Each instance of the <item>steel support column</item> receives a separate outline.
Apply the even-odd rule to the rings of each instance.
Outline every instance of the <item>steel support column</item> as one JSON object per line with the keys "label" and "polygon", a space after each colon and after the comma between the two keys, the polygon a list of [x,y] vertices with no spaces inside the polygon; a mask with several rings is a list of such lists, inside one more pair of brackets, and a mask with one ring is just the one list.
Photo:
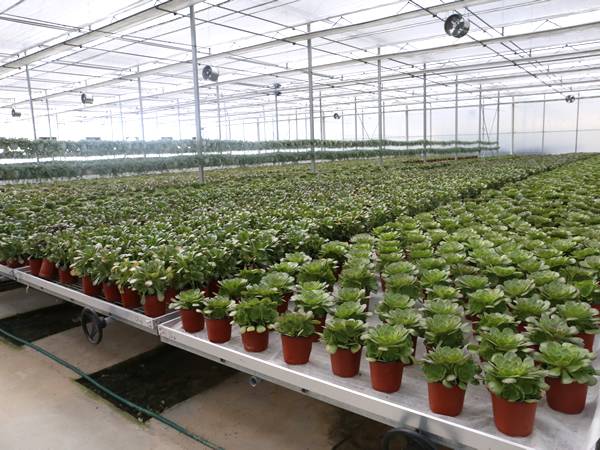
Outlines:
{"label": "steel support column", "polygon": [[358,98],[354,97],[354,118],[355,138],[355,146],[358,147],[358,114],[357,103],[357,99]]}
{"label": "steel support column", "polygon": [[480,83],[479,88],[479,93],[478,114],[478,157],[481,157],[481,151],[482,131],[482,117],[483,113],[482,108],[482,86]]}
{"label": "steel support column", "polygon": [[[122,108],[121,97],[119,94],[118,98],[119,114],[120,118],[121,132],[121,137],[124,142],[125,140],[125,133],[124,120]],[[181,129],[179,133],[179,137],[181,140]],[[179,112],[179,105],[178,107],[178,114]]]}
{"label": "steel support column", "polygon": [[200,183],[204,183],[204,167],[201,142],[202,138],[201,130],[200,109],[199,84],[199,79],[197,55],[196,24],[194,6],[193,4],[189,9],[190,13],[190,27],[192,50],[192,67],[194,96],[195,118],[196,142],[197,151],[200,157],[199,178]]}
{"label": "steel support column", "polygon": [[[144,115],[143,104],[141,86],[141,79],[139,76],[137,79],[138,91],[139,109],[140,117],[141,135],[142,141],[145,141]],[[144,158],[146,155],[146,150],[144,145]]]}
{"label": "steel support column", "polygon": [[[312,59],[312,39],[307,40],[308,71],[309,105],[309,112],[310,120],[309,118],[310,136],[311,160],[311,171],[316,174],[316,160],[315,156],[314,135],[314,109],[313,86]],[[307,32],[310,33],[310,24],[307,24]]]}
{"label": "steel support column", "polygon": [[29,101],[31,116],[34,140],[38,139],[37,138],[37,133],[35,121],[35,116],[33,104],[30,77],[28,66],[26,66],[26,76],[28,92],[29,97]]}
{"label": "steel support column", "polygon": [[220,93],[219,84],[216,84],[216,88],[217,106],[218,129],[218,138],[220,142],[222,138],[221,117]]}
{"label": "steel support column", "polygon": [[545,153],[545,128],[546,108],[546,94],[544,94],[543,106],[542,117],[542,137],[541,150],[542,154]]}
{"label": "steel support column", "polygon": [[[383,149],[383,126],[382,103],[382,92],[381,69],[381,59],[377,59],[377,95],[378,93],[377,102],[378,124],[378,136],[379,162],[381,166],[383,163],[382,155]],[[376,49],[379,56],[381,53],[381,49],[380,48]]]}
{"label": "steel support column", "polygon": [[50,117],[49,100],[48,102],[47,90],[45,90],[45,102],[47,114],[48,127],[49,137],[52,137],[51,121]]}
{"label": "steel support column", "polygon": [[575,141],[575,153],[579,152],[578,151],[579,137],[579,127],[580,107],[580,96],[579,93],[577,99],[576,120]]}
{"label": "steel support column", "polygon": [[515,154],[515,105],[514,96],[513,95],[512,100],[511,111],[512,109],[511,118],[511,150],[510,154],[513,155]]}
{"label": "steel support column", "polygon": [[458,158],[458,117],[459,113],[458,106],[458,75],[455,78],[455,94],[454,117],[455,124],[454,135],[454,142],[455,148],[454,159],[457,160]]}
{"label": "steel support column", "polygon": [[498,91],[497,94],[497,101],[496,122],[496,144],[498,148],[496,151],[497,156],[499,154],[499,150],[500,144],[499,146],[500,120],[500,91]]}
{"label": "steel support column", "polygon": [[425,161],[427,157],[427,82],[426,69],[426,65],[424,62],[423,67],[423,149],[422,160]]}

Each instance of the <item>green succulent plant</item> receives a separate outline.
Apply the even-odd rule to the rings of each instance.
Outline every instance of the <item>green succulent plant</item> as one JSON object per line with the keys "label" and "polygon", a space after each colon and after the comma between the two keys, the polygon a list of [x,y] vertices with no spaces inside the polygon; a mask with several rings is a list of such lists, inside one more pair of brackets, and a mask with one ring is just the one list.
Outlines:
{"label": "green succulent plant", "polygon": [[462,317],[464,312],[462,306],[450,300],[446,299],[437,299],[433,300],[426,300],[423,306],[422,311],[425,317],[429,317],[438,314],[452,314],[457,316]]}
{"label": "green succulent plant", "polygon": [[483,313],[477,325],[477,333],[487,332],[493,328],[504,329],[508,328],[515,331],[517,325],[515,317],[513,315],[504,313]]}
{"label": "green succulent plant", "polygon": [[203,306],[202,312],[205,317],[209,319],[223,319],[228,318],[230,313],[234,310],[236,303],[230,298],[226,296],[220,295],[210,298],[206,299]]}
{"label": "green succulent plant", "polygon": [[424,335],[426,347],[435,348],[439,346],[462,347],[465,343],[465,334],[469,328],[468,324],[462,322],[462,318],[460,316],[445,314],[438,314],[424,319]]}
{"label": "green succulent plant", "polygon": [[294,312],[288,312],[279,316],[276,320],[273,326],[274,330],[285,336],[296,337],[312,337],[315,333],[315,325],[319,323],[319,321],[314,319],[313,313],[309,311],[298,310]]}
{"label": "green succulent plant", "polygon": [[559,378],[562,384],[580,383],[592,386],[598,382],[596,378],[600,373],[591,364],[596,355],[590,352],[586,349],[570,343],[547,342],[540,345],[540,349],[534,356],[535,360],[541,363],[543,368],[547,370],[549,377]]}
{"label": "green succulent plant", "polygon": [[233,318],[233,322],[239,325],[241,333],[251,332],[264,333],[273,328],[273,324],[278,316],[276,308],[277,304],[276,302],[268,298],[251,298],[243,300],[234,306],[233,311],[230,312],[230,316]]}
{"label": "green succulent plant", "polygon": [[563,304],[557,306],[557,314],[565,320],[569,326],[573,326],[577,329],[579,333],[594,334],[600,333],[600,319],[598,316],[598,311],[586,303],[573,301],[569,301]]}
{"label": "green succulent plant", "polygon": [[468,300],[467,311],[470,316],[480,316],[484,313],[495,312],[503,312],[507,310],[507,299],[500,288],[488,289],[480,289],[468,294]]}
{"label": "green succulent plant", "polygon": [[574,286],[558,279],[542,286],[539,290],[542,297],[543,298],[549,301],[554,305],[557,305],[569,301],[578,299],[579,295],[579,290]]}
{"label": "green succulent plant", "polygon": [[206,299],[203,292],[198,289],[189,290],[183,291],[176,295],[175,299],[169,305],[169,309],[182,310],[201,310],[203,307]]}
{"label": "green succulent plant", "polygon": [[410,332],[400,325],[381,324],[377,326],[369,328],[366,333],[362,336],[366,349],[366,357],[368,361],[393,362],[399,361],[405,364],[409,364],[413,362],[412,354],[413,348]]}
{"label": "green succulent plant", "polygon": [[480,356],[486,360],[490,360],[496,353],[504,354],[509,352],[513,352],[522,357],[526,356],[528,353],[533,352],[531,348],[532,344],[524,334],[515,333],[512,329],[506,328],[501,330],[497,328],[493,328],[488,331],[482,332],[477,336],[478,345],[471,348],[476,349]]}
{"label": "green succulent plant", "polygon": [[463,390],[467,389],[468,384],[479,384],[476,376],[480,370],[473,360],[472,356],[462,348],[442,346],[426,353],[421,363],[425,377],[428,383],[442,383],[445,387],[450,388],[457,386]]}
{"label": "green succulent plant", "polygon": [[334,353],[339,349],[344,349],[349,350],[353,353],[360,352],[362,345],[362,337],[366,330],[366,326],[364,322],[356,319],[334,319],[327,322],[322,335],[322,339],[326,345],[326,351],[330,353]]}
{"label": "green succulent plant", "polygon": [[235,278],[232,278],[219,281],[219,294],[229,297],[230,299],[237,300],[241,299],[243,293],[246,289],[249,283],[247,279],[239,277]]}
{"label": "green succulent plant", "polygon": [[522,358],[514,353],[509,352],[505,354],[494,354],[491,359],[483,364],[483,379],[488,389],[494,394],[501,398],[510,402],[520,402],[531,403],[539,401],[542,397],[544,392],[550,388],[544,380],[548,372],[536,366],[533,359],[529,357]]}
{"label": "green succulent plant", "polygon": [[541,299],[538,295],[527,298],[516,298],[508,305],[513,315],[518,322],[525,323],[528,318],[539,318],[543,313],[553,312],[554,309],[549,301]]}
{"label": "green succulent plant", "polygon": [[543,313],[540,318],[528,318],[529,325],[526,327],[530,341],[538,345],[545,342],[569,342],[579,345],[583,345],[582,339],[576,336],[580,333],[575,326],[569,325],[565,319],[555,314]]}
{"label": "green succulent plant", "polygon": [[405,295],[391,292],[386,292],[381,300],[375,309],[375,313],[378,314],[379,318],[384,321],[390,311],[397,309],[408,309],[414,307],[416,301]]}
{"label": "green succulent plant", "polygon": [[420,312],[414,309],[397,309],[389,311],[385,318],[385,322],[394,325],[401,325],[409,331],[415,337],[423,334],[424,327],[425,325],[423,317]]}
{"label": "green succulent plant", "polygon": [[323,282],[332,287],[336,280],[333,270],[333,264],[331,259],[320,259],[307,262],[300,266],[298,273],[297,278],[300,283],[311,281]]}
{"label": "green succulent plant", "polygon": [[[332,295],[325,290],[325,286],[317,282],[308,282],[301,285],[300,284],[299,291],[291,298],[297,308],[301,308],[305,311],[311,311],[315,318],[322,318],[333,311],[335,304]],[[322,287],[315,289],[306,289],[309,287],[316,287],[312,284]]]}
{"label": "green succulent plant", "polygon": [[366,311],[366,305],[359,302],[345,302],[337,305],[334,312],[334,317],[340,319],[354,319],[364,321],[366,321],[366,319],[371,313]]}
{"label": "green succulent plant", "polygon": [[504,291],[506,295],[512,299],[526,297],[535,289],[535,282],[530,279],[511,279],[505,281],[502,286]]}

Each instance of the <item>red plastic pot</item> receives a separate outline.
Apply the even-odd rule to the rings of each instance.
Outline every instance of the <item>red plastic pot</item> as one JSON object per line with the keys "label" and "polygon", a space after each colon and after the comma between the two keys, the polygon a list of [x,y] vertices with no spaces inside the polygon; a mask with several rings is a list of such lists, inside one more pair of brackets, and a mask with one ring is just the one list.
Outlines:
{"label": "red plastic pot", "polygon": [[164,299],[167,304],[167,305],[172,302],[175,301],[175,297],[179,294],[178,293],[174,288],[170,287],[165,290],[164,297]]}
{"label": "red plastic pot", "polygon": [[293,293],[288,293],[283,296],[282,302],[280,302],[277,306],[277,311],[280,315],[281,314],[285,313],[288,309],[289,302],[291,298],[292,294]]}
{"label": "red plastic pot", "polygon": [[359,373],[362,349],[355,353],[353,353],[347,349],[340,349],[338,348],[334,354],[330,354],[330,359],[333,373],[338,376],[348,378],[353,377]]}
{"label": "red plastic pot", "polygon": [[507,435],[517,437],[524,437],[528,436],[532,433],[534,425],[537,402],[532,403],[520,402],[510,402],[491,393],[494,419],[495,424],[498,430]]}
{"label": "red plastic pot", "polygon": [[42,263],[42,259],[34,258],[29,258],[29,266],[31,274],[35,276],[38,276],[41,268]]}
{"label": "red plastic pot", "polygon": [[306,364],[309,360],[312,347],[312,337],[292,337],[284,335],[281,335],[283,354],[284,360],[287,364],[294,365]]}
{"label": "red plastic pot", "polygon": [[118,288],[115,283],[109,282],[102,282],[102,289],[103,295],[106,300],[110,302],[119,302],[121,297]]}
{"label": "red plastic pot", "polygon": [[317,333],[321,333],[323,330],[325,325],[326,319],[326,314],[325,316],[317,318],[314,319],[319,320],[319,324],[315,324],[315,333],[311,338],[313,343],[314,342],[318,342],[320,337]]}
{"label": "red plastic pot", "polygon": [[229,318],[215,319],[205,318],[207,334],[209,341],[215,343],[225,343],[231,339],[231,333],[232,329]]}
{"label": "red plastic pot", "polygon": [[382,291],[385,292],[386,290],[386,285],[385,278],[382,276],[380,276],[380,280]]}
{"label": "red plastic pot", "polygon": [[76,282],[76,277],[73,276],[69,268],[65,269],[58,269],[58,278],[60,283],[65,284],[75,284]]}
{"label": "red plastic pot", "polygon": [[255,330],[250,332],[246,332],[242,334],[242,341],[244,348],[247,352],[261,352],[265,350],[268,346],[269,340],[269,332],[257,333]]}
{"label": "red plastic pot", "polygon": [[218,280],[214,279],[211,279],[208,283],[204,290],[205,296],[209,297],[213,297],[214,295],[218,293],[219,289]]}
{"label": "red plastic pot", "polygon": [[526,330],[527,323],[523,322],[522,322],[518,324],[516,329],[517,331],[517,333],[524,333],[528,330]]}
{"label": "red plastic pot", "polygon": [[181,309],[180,314],[183,328],[186,332],[191,333],[195,333],[201,331],[204,327],[204,316],[200,313],[193,309],[187,310]]}
{"label": "red plastic pot", "polygon": [[13,258],[14,259],[9,259],[9,260],[4,262],[4,266],[5,265],[10,268],[18,268],[22,266],[22,265],[18,260]]}
{"label": "red plastic pot", "polygon": [[39,273],[40,277],[48,280],[52,280],[56,278],[57,270],[56,265],[51,261],[47,259],[43,259],[42,262]]}
{"label": "red plastic pot", "polygon": [[439,414],[450,416],[458,416],[462,411],[464,403],[464,399],[466,391],[457,386],[453,386],[452,388],[448,388],[440,382],[436,383],[428,383],[428,391],[429,405],[432,412]]}
{"label": "red plastic pot", "polygon": [[120,293],[121,301],[123,307],[130,309],[135,309],[141,305],[140,298],[138,293],[132,289],[128,287],[124,287],[122,293]]}
{"label": "red plastic pot", "polygon": [[159,317],[165,314],[166,310],[167,303],[163,298],[163,302],[159,300],[157,295],[146,295],[144,301],[144,313],[149,317]]}
{"label": "red plastic pot", "polygon": [[591,334],[581,333],[576,336],[580,338],[584,341],[584,346],[588,351],[592,352],[594,346],[595,334]]}
{"label": "red plastic pot", "polygon": [[102,289],[101,285],[94,285],[91,278],[91,277],[87,276],[87,275],[82,277],[82,287],[84,294],[91,296],[99,296],[101,293]]}
{"label": "red plastic pot", "polygon": [[593,304],[592,307],[595,308],[600,314],[600,304]]}
{"label": "red plastic pot", "polygon": [[401,385],[403,370],[404,365],[400,362],[387,362],[373,361],[369,363],[371,380],[371,384],[374,390],[388,393],[392,393],[398,391]]}
{"label": "red plastic pot", "polygon": [[588,389],[588,385],[574,382],[570,384],[562,384],[560,378],[546,378],[546,382],[550,385],[550,389],[546,392],[547,404],[554,410],[568,414],[579,414],[584,410],[586,403],[586,398]]}

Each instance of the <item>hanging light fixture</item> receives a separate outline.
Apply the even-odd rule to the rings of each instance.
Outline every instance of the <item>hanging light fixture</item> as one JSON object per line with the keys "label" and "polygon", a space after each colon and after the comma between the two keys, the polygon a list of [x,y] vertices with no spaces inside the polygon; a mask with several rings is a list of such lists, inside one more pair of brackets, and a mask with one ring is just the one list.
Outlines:
{"label": "hanging light fixture", "polygon": [[21,112],[16,111],[14,107],[13,107],[11,111],[11,116],[15,118],[17,118],[21,117]]}
{"label": "hanging light fixture", "polygon": [[211,67],[211,66],[207,65],[203,67],[202,72],[202,76],[205,81],[210,81],[214,82],[218,81],[219,75],[220,74]]}
{"label": "hanging light fixture", "polygon": [[568,95],[565,97],[565,101],[568,103],[574,103],[576,99],[577,98],[573,95]]}
{"label": "hanging light fixture", "polygon": [[446,33],[450,36],[457,38],[461,38],[465,36],[469,31],[470,27],[470,22],[468,18],[457,12],[447,17],[444,23],[444,29]]}
{"label": "hanging light fixture", "polygon": [[282,87],[280,83],[274,83],[273,86],[273,92],[276,97],[281,95],[281,91],[279,89]]}
{"label": "hanging light fixture", "polygon": [[93,97],[89,96],[84,93],[82,93],[81,96],[81,100],[82,104],[93,104]]}

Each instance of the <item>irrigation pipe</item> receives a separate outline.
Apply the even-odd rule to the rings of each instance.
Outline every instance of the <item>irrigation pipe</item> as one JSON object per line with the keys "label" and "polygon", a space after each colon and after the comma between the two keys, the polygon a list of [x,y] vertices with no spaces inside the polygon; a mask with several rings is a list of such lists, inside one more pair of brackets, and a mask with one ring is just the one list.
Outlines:
{"label": "irrigation pipe", "polygon": [[136,410],[151,417],[211,449],[216,450],[225,450],[225,449],[195,434],[173,421],[159,414],[134,403],[126,399],[99,383],[80,369],[55,355],[36,345],[30,342],[20,338],[0,328],[0,335],[7,337],[40,353],[75,373],[109,396],[131,408]]}

